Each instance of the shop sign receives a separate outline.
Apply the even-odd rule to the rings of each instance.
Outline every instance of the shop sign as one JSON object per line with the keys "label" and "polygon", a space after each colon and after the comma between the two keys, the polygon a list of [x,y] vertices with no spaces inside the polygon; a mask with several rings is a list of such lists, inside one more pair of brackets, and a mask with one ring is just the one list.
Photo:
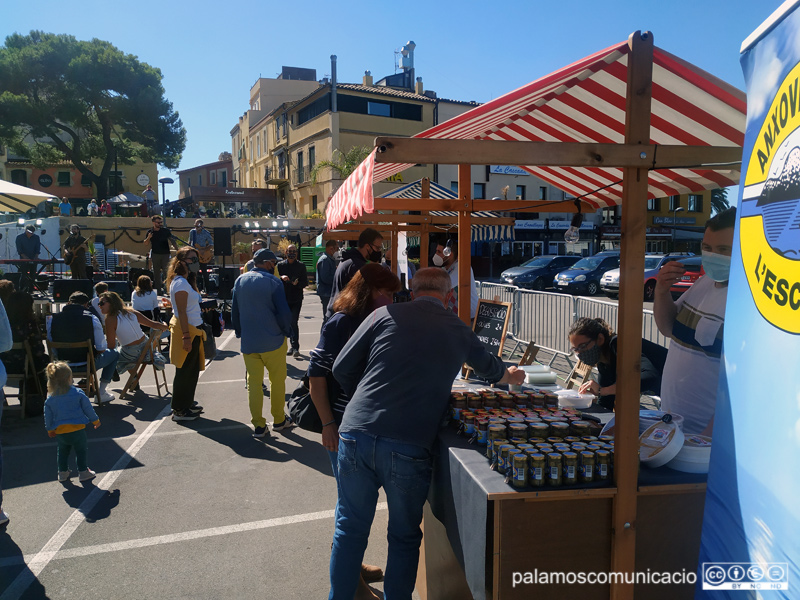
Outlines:
{"label": "shop sign", "polygon": [[658,216],[653,218],[653,224],[656,225],[662,224],[660,225],[695,225],[697,220],[695,217],[676,217],[673,223],[673,217],[669,216]]}
{"label": "shop sign", "polygon": [[545,220],[515,220],[515,229],[526,230],[545,230]]}
{"label": "shop sign", "polygon": [[53,184],[53,179],[51,175],[47,174],[41,174],[38,178],[38,182],[40,186],[45,187],[49,187]]}
{"label": "shop sign", "polygon": [[490,165],[490,173],[495,174],[509,175],[522,176],[527,176],[531,174],[526,171],[518,166],[500,165]]}
{"label": "shop sign", "polygon": [[[569,229],[571,221],[567,220],[563,221],[559,221],[549,220],[549,230],[565,230]],[[594,230],[594,223],[585,221],[580,225],[580,230]]]}
{"label": "shop sign", "polygon": [[261,202],[269,202],[277,199],[277,193],[275,189],[253,188],[228,188],[200,186],[194,186],[189,189],[189,194],[194,201],[212,201]]}
{"label": "shop sign", "polygon": [[[646,230],[646,236],[671,236],[672,230],[668,228],[656,228],[648,227]],[[622,231],[621,226],[603,226],[601,229],[601,233],[605,236],[620,236]]]}

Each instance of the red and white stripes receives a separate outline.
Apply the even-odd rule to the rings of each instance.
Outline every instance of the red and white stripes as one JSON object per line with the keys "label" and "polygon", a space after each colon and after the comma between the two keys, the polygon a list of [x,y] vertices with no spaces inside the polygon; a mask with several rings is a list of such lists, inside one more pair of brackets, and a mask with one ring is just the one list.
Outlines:
{"label": "red and white stripes", "polygon": [[[621,143],[624,139],[628,44],[624,42],[605,49],[413,137],[435,139],[476,139],[571,142]],[[650,143],[670,145],[742,146],[746,116],[746,98],[744,93],[656,46],[654,50]],[[541,167],[534,165],[520,165],[531,173],[574,196],[581,196],[597,208],[621,203],[622,168]],[[716,171],[688,166],[683,168],[652,171],[649,176],[649,197],[662,197],[734,185],[739,181],[739,170]],[[350,218],[372,210],[372,196],[362,189],[362,178],[336,192],[338,197],[348,189],[356,189],[360,199],[339,199],[340,204],[347,207]],[[380,181],[412,165],[382,163],[374,166],[372,182]],[[366,162],[373,168],[374,153]]]}

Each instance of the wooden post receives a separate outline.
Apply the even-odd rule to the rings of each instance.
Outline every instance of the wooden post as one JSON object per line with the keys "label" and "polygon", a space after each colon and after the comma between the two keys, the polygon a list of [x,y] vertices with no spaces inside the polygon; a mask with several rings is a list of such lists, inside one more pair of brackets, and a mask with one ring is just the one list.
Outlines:
{"label": "wooden post", "polygon": [[459,164],[458,169],[458,189],[459,199],[463,205],[458,212],[458,259],[458,315],[467,325],[471,323],[470,313],[472,292],[470,279],[471,259],[470,245],[471,241],[471,212],[472,208],[471,171],[471,165]]}
{"label": "wooden post", "polygon": [[[420,268],[424,268],[429,266],[428,262],[429,250],[429,230],[427,226],[421,226],[420,231]],[[430,198],[430,180],[426,177],[421,180],[421,198]],[[420,211],[423,216],[427,215],[429,211]]]}
{"label": "wooden post", "polygon": [[398,266],[398,255],[397,257],[398,249],[398,229],[395,228],[399,225],[395,222],[390,226],[391,230],[391,233],[389,241],[388,253],[391,258],[391,269],[399,278],[400,274]]}
{"label": "wooden post", "polygon": [[[623,172],[622,220],[618,338],[616,407],[615,474],[617,490],[613,505],[612,572],[634,572],[636,553],[636,525],[638,474],[638,435],[640,388],[640,369],[643,298],[643,282],[648,184],[648,168],[626,167]],[[626,106],[625,143],[649,143],[652,82],[653,42],[652,33],[636,31],[629,38],[628,72]],[[634,592],[634,585],[617,583],[611,585],[611,598],[615,600],[632,600]]]}

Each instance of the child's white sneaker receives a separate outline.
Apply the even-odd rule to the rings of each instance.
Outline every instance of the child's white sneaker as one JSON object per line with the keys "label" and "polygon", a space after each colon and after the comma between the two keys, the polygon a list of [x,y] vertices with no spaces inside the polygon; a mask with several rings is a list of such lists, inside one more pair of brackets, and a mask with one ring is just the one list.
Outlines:
{"label": "child's white sneaker", "polygon": [[79,481],[83,482],[91,480],[96,477],[96,473],[92,470],[87,468],[85,471],[79,471]]}
{"label": "child's white sneaker", "polygon": [[65,482],[69,480],[71,475],[71,471],[67,470],[68,471],[59,471],[58,474],[58,479],[57,477],[58,482]]}

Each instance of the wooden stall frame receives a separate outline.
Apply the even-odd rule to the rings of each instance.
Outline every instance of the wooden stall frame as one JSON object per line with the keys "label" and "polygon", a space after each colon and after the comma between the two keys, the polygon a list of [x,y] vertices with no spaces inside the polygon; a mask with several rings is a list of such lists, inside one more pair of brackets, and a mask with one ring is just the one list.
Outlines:
{"label": "wooden stall frame", "polygon": [[[625,139],[622,144],[499,141],[495,140],[439,140],[420,138],[377,137],[375,161],[379,163],[408,164],[426,163],[458,165],[458,200],[423,199],[375,199],[374,210],[421,211],[458,211],[458,231],[468,232],[472,223],[471,213],[475,210],[577,212],[575,201],[546,202],[471,199],[470,168],[473,164],[512,164],[578,167],[616,167],[624,169],[623,182],[619,312],[616,465],[614,487],[587,490],[494,494],[487,500],[520,500],[531,501],[562,498],[611,498],[613,505],[611,516],[611,570],[633,572],[636,566],[636,525],[638,500],[661,495],[703,494],[706,484],[668,485],[638,489],[638,385],[641,347],[646,209],[649,170],[672,167],[722,169],[741,164],[741,147],[670,145],[656,147],[649,143],[654,50],[653,37],[649,32],[635,31],[629,38]],[[469,319],[469,261],[459,261],[459,314],[466,323]],[[431,224],[426,212],[419,216],[403,215],[403,226],[393,219],[388,229],[419,223],[418,230],[425,231]],[[613,600],[632,600],[634,593],[634,584],[613,583],[609,594]],[[459,256],[469,256],[469,235],[459,235]],[[335,231],[327,233],[327,237],[344,239]],[[348,239],[358,233],[345,232]]]}

